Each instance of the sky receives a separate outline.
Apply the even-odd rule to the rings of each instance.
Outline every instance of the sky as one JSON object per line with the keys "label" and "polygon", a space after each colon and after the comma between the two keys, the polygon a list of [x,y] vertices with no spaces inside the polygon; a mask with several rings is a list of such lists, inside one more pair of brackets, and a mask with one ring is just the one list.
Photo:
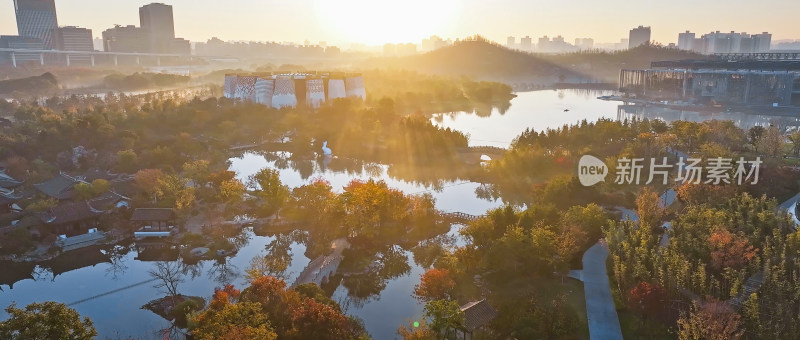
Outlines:
{"label": "sky", "polygon": [[[563,35],[568,41],[589,36],[597,42],[615,42],[627,37],[629,29],[641,25],[652,26],[652,40],[666,44],[677,41],[678,33],[688,30],[698,33],[717,31],[744,31],[750,33],[771,32],[774,40],[800,39],[800,29],[795,18],[800,11],[800,0],[484,0],[171,0],[160,1],[174,6],[176,36],[195,41],[205,41],[213,36],[225,40],[314,42],[325,41],[330,44],[361,43],[372,45],[406,42],[418,43],[424,38],[434,34],[447,38],[461,38],[477,34],[502,43],[507,36],[523,37],[527,35],[533,37]],[[139,26],[138,7],[153,1],[129,0],[56,0],[59,24],[91,28],[95,37],[115,24]],[[0,35],[17,34],[12,0],[0,0]]]}

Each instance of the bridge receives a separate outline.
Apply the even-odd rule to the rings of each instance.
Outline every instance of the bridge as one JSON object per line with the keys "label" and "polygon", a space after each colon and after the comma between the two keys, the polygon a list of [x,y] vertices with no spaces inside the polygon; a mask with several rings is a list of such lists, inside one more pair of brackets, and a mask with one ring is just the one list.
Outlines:
{"label": "bridge", "polygon": [[8,53],[14,68],[18,67],[18,57],[21,56],[28,58],[33,55],[38,55],[40,65],[45,66],[45,55],[65,55],[67,66],[71,66],[72,57],[77,56],[89,56],[90,60],[91,66],[95,66],[97,56],[102,56],[112,58],[116,67],[119,63],[119,57],[133,57],[137,65],[141,65],[141,58],[144,57],[156,58],[157,65],[161,66],[161,58],[188,58],[190,63],[194,59],[218,60],[222,59],[229,60],[237,60],[239,58],[231,57],[204,56],[180,54],[151,53],[133,52],[116,52],[94,51],[66,51],[56,50],[34,49],[0,48],[0,52]]}
{"label": "bridge", "polygon": [[756,53],[717,53],[713,54],[714,58],[722,60],[737,61],[750,61],[754,60],[775,61],[789,60],[796,61],[800,61],[800,52],[758,52]]}
{"label": "bridge", "polygon": [[461,212],[440,212],[440,214],[442,221],[451,222],[449,223],[466,225],[486,215],[473,215]]}
{"label": "bridge", "polygon": [[[481,158],[485,155],[494,160],[502,158],[503,156],[508,150],[504,148],[493,146],[471,146],[473,147],[462,148],[458,149],[458,153],[464,162],[469,163],[478,163],[485,160]],[[477,159],[477,162],[474,160]]]}

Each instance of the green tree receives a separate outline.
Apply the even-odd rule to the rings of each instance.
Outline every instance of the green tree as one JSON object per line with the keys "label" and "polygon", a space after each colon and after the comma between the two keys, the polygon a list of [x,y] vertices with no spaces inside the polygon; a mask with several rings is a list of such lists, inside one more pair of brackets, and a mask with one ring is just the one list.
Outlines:
{"label": "green tree", "polygon": [[249,178],[250,186],[255,188],[256,195],[259,199],[257,214],[262,217],[269,217],[278,211],[286,201],[289,196],[289,191],[287,186],[281,183],[278,171],[270,168],[265,168]]}
{"label": "green tree", "polygon": [[12,340],[49,340],[54,339],[77,340],[91,340],[98,334],[89,318],[85,317],[81,320],[80,314],[63,304],[55,302],[44,302],[42,303],[32,303],[26,306],[24,310],[18,308],[13,304],[6,308],[9,318],[4,321],[0,322],[0,338]]}
{"label": "green tree", "polygon": [[124,172],[131,172],[135,171],[138,167],[139,162],[139,158],[137,154],[132,150],[122,150],[117,152],[117,170]]}
{"label": "green tree", "polygon": [[454,330],[462,328],[464,324],[464,313],[460,310],[460,306],[455,301],[449,300],[436,300],[425,303],[424,312],[430,323],[431,329],[438,334],[441,339]]}

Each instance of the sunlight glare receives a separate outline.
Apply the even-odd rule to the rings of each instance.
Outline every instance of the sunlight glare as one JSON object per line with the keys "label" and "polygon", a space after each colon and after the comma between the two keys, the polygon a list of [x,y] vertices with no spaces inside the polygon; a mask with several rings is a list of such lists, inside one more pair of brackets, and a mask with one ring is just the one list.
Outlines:
{"label": "sunlight glare", "polygon": [[373,0],[317,0],[315,7],[319,16],[335,29],[341,40],[376,45],[387,43],[402,43],[411,42],[418,43],[424,38],[437,34],[442,35],[441,31],[452,25],[459,11],[460,2],[456,0],[413,0],[395,1]]}

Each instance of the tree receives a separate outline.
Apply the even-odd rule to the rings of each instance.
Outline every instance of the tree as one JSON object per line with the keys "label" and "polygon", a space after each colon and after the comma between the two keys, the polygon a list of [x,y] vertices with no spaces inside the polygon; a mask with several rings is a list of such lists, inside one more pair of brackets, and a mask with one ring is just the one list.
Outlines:
{"label": "tree", "polygon": [[148,271],[148,274],[158,281],[154,286],[155,288],[159,289],[163,288],[172,298],[178,295],[177,291],[178,285],[184,281],[182,270],[179,262],[169,262],[161,261],[156,263],[155,268]]}
{"label": "tree", "polygon": [[196,160],[191,162],[187,162],[182,165],[182,169],[186,177],[194,181],[195,185],[202,186],[207,179],[209,174],[209,161],[205,160]]}
{"label": "tree", "polygon": [[678,338],[681,340],[723,340],[736,339],[742,336],[743,331],[740,327],[740,317],[727,303],[712,301],[703,304],[696,302],[691,306],[689,312],[682,312],[678,322]]}
{"label": "tree", "polygon": [[75,200],[88,200],[94,197],[94,193],[92,189],[90,184],[83,182],[81,182],[73,186],[74,196]]}
{"label": "tree", "polygon": [[756,152],[758,152],[758,148],[761,142],[761,140],[764,134],[765,130],[763,126],[757,126],[759,125],[751,127],[748,131],[748,139],[749,143],[753,146]]}
{"label": "tree", "polygon": [[664,209],[662,206],[659,195],[649,187],[644,187],[636,198],[636,212],[639,218],[640,225],[651,228],[660,226],[660,222],[664,215]]}
{"label": "tree", "polygon": [[293,189],[285,208],[285,215],[290,218],[297,220],[305,220],[310,222],[315,226],[320,225],[327,215],[335,197],[330,183],[321,178],[312,180],[310,184]]}
{"label": "tree", "polygon": [[91,186],[92,192],[95,197],[99,196],[109,191],[111,187],[111,185],[108,180],[102,179],[96,179],[91,182]]}
{"label": "tree", "polygon": [[144,169],[138,171],[135,175],[135,182],[138,187],[146,194],[156,202],[158,196],[162,194],[161,191],[161,182],[165,175],[161,170],[157,169]]}
{"label": "tree", "polygon": [[436,339],[436,335],[424,319],[418,322],[409,323],[408,325],[400,326],[397,331],[397,334],[401,336],[403,340],[431,340]]}
{"label": "tree", "polygon": [[222,182],[219,187],[219,196],[222,201],[227,203],[240,202],[243,198],[246,189],[243,183],[237,179],[233,179]]}
{"label": "tree", "polygon": [[267,315],[262,312],[262,307],[259,303],[249,302],[241,302],[237,303],[228,303],[224,304],[218,309],[208,309],[194,319],[195,327],[192,331],[192,335],[197,339],[204,340],[229,339],[227,340],[270,340],[277,339],[277,335],[271,326]]}
{"label": "tree", "polygon": [[250,186],[256,188],[256,194],[259,198],[259,206],[257,212],[260,217],[268,217],[272,215],[282,207],[289,195],[289,191],[287,186],[282,184],[279,177],[279,172],[273,169],[265,168],[249,178]]}
{"label": "tree", "polygon": [[725,268],[741,269],[751,260],[756,257],[758,250],[751,245],[746,238],[735,235],[724,229],[721,228],[710,235],[708,240],[711,250],[711,268],[718,270]]}
{"label": "tree", "polygon": [[766,129],[763,136],[760,141],[760,148],[764,154],[768,155],[766,156],[776,157],[780,156],[782,152],[782,147],[784,143],[783,136],[778,127],[772,125]]}
{"label": "tree", "polygon": [[421,275],[420,284],[416,285],[415,288],[414,294],[419,301],[431,301],[451,298],[453,288],[455,287],[455,281],[450,276],[450,271],[446,269],[439,269],[433,268]]}
{"label": "tree", "polygon": [[0,338],[12,340],[47,340],[54,339],[77,340],[91,340],[98,334],[89,318],[85,317],[81,320],[80,314],[63,304],[55,302],[44,302],[42,303],[32,303],[26,306],[24,310],[16,308],[13,303],[5,309],[9,316],[7,320],[0,322]]}
{"label": "tree", "polygon": [[452,330],[461,328],[464,324],[464,313],[460,310],[460,306],[455,301],[449,300],[435,300],[427,303],[424,308],[424,313],[429,320],[431,329],[441,336],[445,336]]}
{"label": "tree", "polygon": [[665,308],[666,298],[666,291],[662,286],[644,281],[642,281],[630,290],[628,296],[628,303],[635,309],[644,315],[650,315],[657,316],[661,315]]}
{"label": "tree", "polygon": [[117,170],[124,172],[132,172],[136,170],[139,162],[139,158],[137,154],[132,150],[122,150],[117,152]]}

